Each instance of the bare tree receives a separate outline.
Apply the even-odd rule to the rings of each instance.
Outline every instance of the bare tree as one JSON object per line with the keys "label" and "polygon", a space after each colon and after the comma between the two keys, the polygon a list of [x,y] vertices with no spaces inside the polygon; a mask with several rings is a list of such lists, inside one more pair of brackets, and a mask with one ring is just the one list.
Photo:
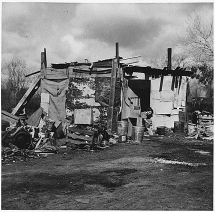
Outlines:
{"label": "bare tree", "polygon": [[15,107],[18,102],[22,97],[26,90],[27,84],[28,86],[28,80],[30,80],[24,76],[29,72],[29,71],[26,65],[25,61],[12,58],[14,59],[12,59],[8,61],[3,61],[1,72],[8,76],[7,77],[2,85],[1,91],[2,93],[1,104],[2,102],[2,109],[6,110],[10,112],[11,112],[12,108]]}
{"label": "bare tree", "polygon": [[[187,60],[188,56],[185,54],[176,54],[172,56],[172,69],[176,69],[177,67],[184,68],[189,66],[189,61]],[[166,57],[162,57],[153,59],[151,59],[149,63],[150,63],[153,68],[157,68],[162,69],[165,67],[167,67],[167,55]]]}
{"label": "bare tree", "polygon": [[200,16],[197,13],[187,29],[187,33],[184,42],[187,52],[192,55],[192,57],[196,63],[213,63],[214,52],[213,47],[213,20],[212,18],[210,22],[206,23],[205,22]]}
{"label": "bare tree", "polygon": [[8,81],[10,88],[14,91],[18,93],[21,89],[25,88],[28,82],[28,78],[25,77],[28,71],[28,67],[27,69],[25,61],[12,59],[12,60],[8,62],[6,66],[8,73]]}
{"label": "bare tree", "polygon": [[191,21],[189,26],[188,26],[186,35],[184,39],[184,48],[187,53],[194,63],[191,67],[191,69],[194,73],[193,77],[199,80],[199,84],[200,83],[205,86],[205,89],[208,97],[213,97],[213,74],[214,70],[213,63],[214,59],[213,38],[213,18],[207,22],[198,14],[195,14],[193,21]]}

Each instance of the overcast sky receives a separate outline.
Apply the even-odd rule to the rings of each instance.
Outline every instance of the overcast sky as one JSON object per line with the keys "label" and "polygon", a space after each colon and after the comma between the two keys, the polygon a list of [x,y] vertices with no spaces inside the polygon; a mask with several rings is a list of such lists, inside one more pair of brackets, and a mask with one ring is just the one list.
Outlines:
{"label": "overcast sky", "polygon": [[60,63],[77,61],[82,63],[86,57],[90,62],[115,57],[115,43],[119,42],[119,53],[123,58],[134,56],[141,55],[141,65],[147,64],[148,59],[167,55],[167,48],[171,47],[174,54],[179,52],[180,40],[184,34],[187,26],[195,13],[200,13],[206,22],[213,15],[213,3],[207,3],[131,3],[115,3],[117,4],[105,3],[100,4],[94,3],[59,3],[27,2],[23,3],[19,2],[2,2],[2,60],[9,59],[15,57],[26,61],[29,66],[40,70],[40,54],[46,47],[48,67],[52,63]]}

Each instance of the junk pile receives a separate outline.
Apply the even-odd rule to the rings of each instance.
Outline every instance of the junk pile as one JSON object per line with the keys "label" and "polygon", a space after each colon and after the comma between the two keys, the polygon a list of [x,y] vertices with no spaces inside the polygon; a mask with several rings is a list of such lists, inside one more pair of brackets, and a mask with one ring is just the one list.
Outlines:
{"label": "junk pile", "polygon": [[72,144],[75,149],[80,148],[78,149],[93,150],[99,150],[104,149],[113,145],[117,143],[118,141],[118,136],[116,135],[110,136],[105,128],[101,128],[100,126],[96,125],[91,126],[79,125],[73,125],[68,127],[68,131],[67,135],[66,146],[71,146]]}
{"label": "junk pile", "polygon": [[6,121],[2,121],[2,162],[13,161],[21,161],[42,156],[46,156],[49,154],[53,154],[63,152],[70,150],[78,149],[87,150],[101,150],[111,146],[118,142],[118,136],[115,134],[112,136],[109,135],[104,125],[98,123],[89,125],[83,124],[74,124],[69,123],[65,124],[61,124],[57,129],[55,126],[55,121],[49,118],[45,112],[41,108],[37,112],[37,116],[33,115],[27,119],[27,115],[23,114],[18,117],[13,116],[13,123]]}
{"label": "junk pile", "polygon": [[214,121],[213,114],[209,113],[211,112],[203,111],[201,112],[197,110],[198,111],[194,111],[192,115],[192,122],[188,123],[187,129],[187,133],[188,137],[187,138],[203,139],[209,140],[213,140],[214,132]]}
{"label": "junk pile", "polygon": [[33,150],[24,149],[20,149],[16,146],[10,143],[9,142],[8,147],[2,147],[1,155],[2,159],[2,163],[4,164],[4,163],[8,164],[8,162],[22,161],[26,161],[31,159],[33,158],[35,158],[33,159],[41,157]]}
{"label": "junk pile", "polygon": [[[43,116],[40,126],[32,126],[28,124],[28,120],[26,121],[27,117],[26,114],[23,114],[18,117],[17,121],[11,124],[8,122],[3,121],[10,124],[9,126],[2,130],[2,161],[8,161],[25,160],[31,158],[36,158],[40,156],[39,152],[40,153],[57,153],[56,142],[56,138],[55,133],[52,128],[53,128],[53,121],[47,118],[47,116]],[[5,117],[3,114],[3,118]]]}

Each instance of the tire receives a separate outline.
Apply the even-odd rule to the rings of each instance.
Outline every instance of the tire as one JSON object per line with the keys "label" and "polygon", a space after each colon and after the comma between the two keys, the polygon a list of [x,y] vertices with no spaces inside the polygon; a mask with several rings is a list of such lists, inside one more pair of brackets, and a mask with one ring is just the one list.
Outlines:
{"label": "tire", "polygon": [[11,142],[19,148],[22,149],[28,149],[30,147],[31,143],[31,135],[27,132],[22,130],[18,132],[14,135],[13,140],[13,142]]}

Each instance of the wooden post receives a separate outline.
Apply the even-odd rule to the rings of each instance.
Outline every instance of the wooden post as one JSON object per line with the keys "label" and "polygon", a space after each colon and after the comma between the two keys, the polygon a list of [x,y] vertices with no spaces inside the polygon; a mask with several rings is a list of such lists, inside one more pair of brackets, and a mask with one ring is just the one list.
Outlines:
{"label": "wooden post", "polygon": [[119,45],[117,41],[116,46],[116,53],[117,65],[117,69],[119,66]]}
{"label": "wooden post", "polygon": [[171,59],[172,49],[170,48],[168,48],[168,62],[167,69],[170,70],[171,70]]}
{"label": "wooden post", "polygon": [[117,71],[117,59],[113,59],[112,69],[111,76],[110,93],[109,102],[109,106],[107,116],[107,130],[109,134],[112,134],[113,120],[113,112],[114,108],[115,92],[116,83]]}
{"label": "wooden post", "polygon": [[112,69],[111,76],[110,93],[109,102],[109,106],[107,114],[107,130],[109,134],[112,134],[113,132],[113,114],[114,110],[115,94],[116,83],[118,67],[119,63],[119,47],[117,42],[116,45],[116,58],[112,60]]}
{"label": "wooden post", "polygon": [[41,69],[42,71],[45,67],[45,63],[44,62],[45,56],[44,52],[41,52]]}
{"label": "wooden post", "polygon": [[47,61],[46,52],[46,48],[44,48],[44,58],[45,68],[47,68]]}
{"label": "wooden post", "polygon": [[[170,48],[168,48],[168,59],[167,66],[167,70],[171,70],[172,66],[171,65],[171,59],[172,49]],[[176,80],[175,76],[173,76],[172,81],[171,89],[173,92],[175,84],[175,78]]]}
{"label": "wooden post", "polygon": [[41,52],[41,69],[46,69],[47,68],[47,64],[46,53],[46,48],[44,48],[44,52]]}

